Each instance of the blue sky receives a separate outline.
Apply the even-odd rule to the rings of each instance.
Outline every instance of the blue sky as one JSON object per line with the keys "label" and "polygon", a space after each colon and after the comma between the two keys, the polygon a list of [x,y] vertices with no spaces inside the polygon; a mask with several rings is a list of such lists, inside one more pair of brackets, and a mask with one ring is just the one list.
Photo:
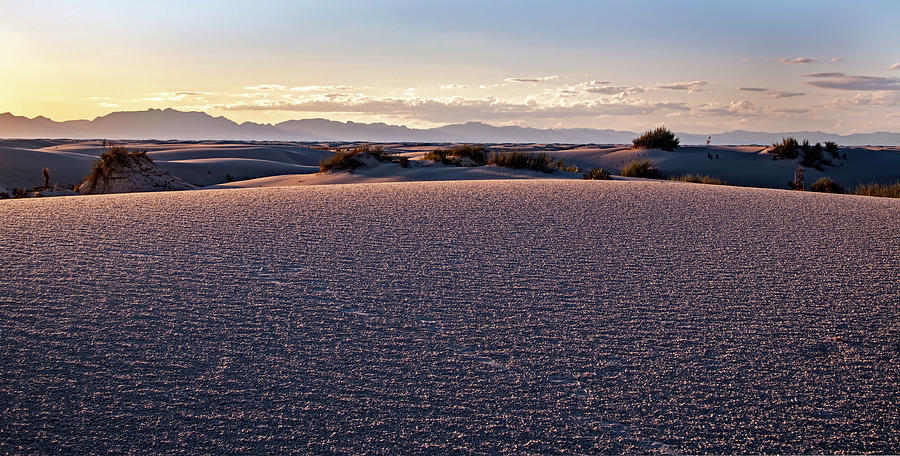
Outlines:
{"label": "blue sky", "polygon": [[93,117],[112,111],[165,107],[200,110],[242,121],[270,122],[313,117],[424,126],[470,121],[509,125],[638,129],[662,123],[684,131],[713,132],[731,129],[815,129],[842,132],[885,130],[900,131],[900,67],[900,32],[900,2],[758,1],[753,2],[697,1],[480,1],[428,2],[418,1],[240,2],[236,1],[154,2],[68,1],[21,2],[1,1],[0,52],[9,57],[0,61],[0,110],[22,115],[45,115],[58,120]]}

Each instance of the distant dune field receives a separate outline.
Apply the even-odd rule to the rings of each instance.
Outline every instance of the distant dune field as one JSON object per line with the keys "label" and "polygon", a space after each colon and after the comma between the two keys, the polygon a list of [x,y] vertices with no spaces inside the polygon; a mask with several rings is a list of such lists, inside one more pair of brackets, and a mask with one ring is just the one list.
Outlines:
{"label": "distant dune field", "polygon": [[900,374],[900,242],[900,200],[650,181],[537,180],[424,182],[146,193],[0,201],[0,377],[0,452],[49,453],[379,453],[453,453],[893,453],[900,445],[896,395]]}
{"label": "distant dune field", "polygon": [[[413,160],[416,166],[406,170],[395,164],[364,168],[352,173],[331,173],[317,176],[319,160],[332,156],[332,152],[320,149],[323,145],[311,143],[208,141],[133,141],[121,143],[135,149],[145,149],[161,168],[196,186],[242,187],[348,183],[550,177],[580,178],[580,174],[558,172],[551,175],[492,167],[469,169],[418,161],[428,150],[448,146],[444,144],[382,143],[388,152],[401,154]],[[545,151],[583,169],[604,168],[616,175],[630,161],[648,158],[668,177],[690,173],[713,176],[733,185],[784,189],[793,177],[798,160],[772,160],[763,146],[688,146],[669,152],[658,150],[637,150],[627,146],[536,144],[487,144],[490,150]],[[94,160],[102,151],[102,141],[64,140],[0,140],[0,189],[16,187],[29,188],[42,183],[41,169],[50,168],[52,182],[71,187],[77,184],[88,172]],[[861,183],[876,182],[884,184],[900,181],[900,147],[852,147],[839,150],[849,158],[832,160],[833,164],[821,170],[805,169],[807,184],[826,176],[849,188]],[[328,143],[329,147],[348,147],[358,143]]]}

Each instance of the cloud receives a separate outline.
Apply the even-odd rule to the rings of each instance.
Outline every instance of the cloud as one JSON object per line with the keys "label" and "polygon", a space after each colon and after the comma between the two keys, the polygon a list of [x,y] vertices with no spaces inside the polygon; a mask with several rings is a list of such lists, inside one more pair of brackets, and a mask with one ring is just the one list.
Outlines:
{"label": "cloud", "polygon": [[560,76],[556,75],[550,75],[552,76],[536,77],[516,77],[508,78],[504,79],[505,82],[512,83],[532,83],[549,81],[558,80]]}
{"label": "cloud", "polygon": [[792,92],[780,91],[770,90],[766,92],[768,97],[773,98],[788,98],[793,97],[804,96],[806,93],[796,92]]}
{"label": "cloud", "polygon": [[150,101],[180,101],[188,97],[195,98],[199,98],[212,93],[208,92],[182,91],[177,92],[161,92],[152,97],[145,97],[141,100]]}
{"label": "cloud", "polygon": [[662,84],[655,86],[660,89],[679,90],[685,90],[691,93],[699,92],[703,92],[708,84],[708,81],[695,81],[691,82],[679,82],[667,84]]}
{"label": "cloud", "polygon": [[842,73],[816,73],[804,75],[806,77],[820,79],[825,79],[805,82],[807,84],[815,87],[842,90],[867,91],[900,90],[900,78],[877,77],[871,76],[849,75]]}
{"label": "cloud", "polygon": [[900,70],[900,63],[895,63],[891,65],[887,67],[886,66],[886,70]]}
{"label": "cloud", "polygon": [[691,114],[697,116],[713,115],[714,116],[748,116],[760,114],[761,110],[752,103],[743,99],[742,101],[731,101],[728,105],[708,104],[700,105],[692,109]]}
{"label": "cloud", "polygon": [[532,99],[525,102],[502,101],[494,97],[475,99],[456,97],[429,98],[411,97],[404,98],[376,97],[359,94],[342,94],[333,93],[314,96],[281,98],[247,101],[218,105],[219,109],[257,111],[281,111],[367,114],[399,116],[434,122],[454,122],[487,119],[547,118],[643,115],[654,111],[657,107],[644,103],[627,103],[601,99],[570,103],[557,103],[541,104]]}
{"label": "cloud", "polygon": [[644,88],[637,86],[616,86],[610,85],[610,81],[593,81],[593,80],[576,84],[572,86],[564,87],[556,90],[554,93],[560,96],[571,96],[597,94],[613,95],[623,97],[645,92]]}
{"label": "cloud", "polygon": [[440,86],[441,89],[460,89],[467,88],[467,86],[466,85],[458,84],[448,84]]}
{"label": "cloud", "polygon": [[897,106],[900,102],[900,93],[884,91],[876,91],[874,92],[858,93],[851,97],[837,98],[832,101],[831,106],[839,108],[849,108],[863,106]]}
{"label": "cloud", "polygon": [[690,111],[691,107],[686,104],[688,103],[680,102],[662,102],[653,104],[656,108],[667,109],[679,111]]}
{"label": "cloud", "polygon": [[830,60],[831,63],[838,63],[843,61],[844,60],[843,58],[839,58],[835,57]]}
{"label": "cloud", "polygon": [[805,95],[805,93],[796,92],[792,92],[772,90],[764,88],[748,87],[739,87],[738,90],[765,93],[767,97],[772,98],[785,98],[801,96]]}
{"label": "cloud", "polygon": [[745,62],[751,62],[752,60],[752,58],[743,58],[742,61]]}
{"label": "cloud", "polygon": [[[337,90],[340,91],[354,89],[350,86],[314,85],[310,85],[308,86],[298,86],[289,88],[288,90],[296,92],[305,92]],[[276,85],[266,85],[250,88],[246,88],[252,90],[285,90],[284,86]],[[267,86],[274,86],[270,89],[262,88]]]}
{"label": "cloud", "polygon": [[119,104],[106,102],[101,102],[100,105],[104,107],[114,108],[115,107],[119,107]]}
{"label": "cloud", "polygon": [[283,85],[278,84],[274,84],[268,83],[270,84],[261,84],[256,86],[252,86],[244,87],[244,89],[249,90],[254,90],[258,91],[263,90],[278,90],[282,91],[287,89],[287,87]]}
{"label": "cloud", "polygon": [[781,114],[804,114],[809,112],[812,110],[805,108],[783,108],[779,109],[775,109],[773,112]]}
{"label": "cloud", "polygon": [[813,63],[818,61],[818,59],[814,59],[810,58],[800,57],[801,58],[789,59],[785,59],[783,58],[778,60],[779,62],[787,64],[806,64]]}

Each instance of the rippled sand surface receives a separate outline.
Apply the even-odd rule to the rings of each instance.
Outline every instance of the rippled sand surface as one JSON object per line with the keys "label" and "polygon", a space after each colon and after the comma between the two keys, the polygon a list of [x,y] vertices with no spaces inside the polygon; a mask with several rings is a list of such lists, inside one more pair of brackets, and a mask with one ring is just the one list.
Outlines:
{"label": "rippled sand surface", "polygon": [[896,452],[900,446],[900,200],[654,182],[545,181],[540,180],[377,184],[184,192],[0,201],[0,452],[422,453],[761,452]]}

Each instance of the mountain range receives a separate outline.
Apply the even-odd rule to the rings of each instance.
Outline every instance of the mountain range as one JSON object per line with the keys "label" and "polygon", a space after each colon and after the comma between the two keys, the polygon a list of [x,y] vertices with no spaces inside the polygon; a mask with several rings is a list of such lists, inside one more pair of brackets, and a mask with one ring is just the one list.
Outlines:
{"label": "mountain range", "polygon": [[[77,120],[57,122],[42,116],[29,118],[8,113],[0,114],[0,138],[133,139],[226,140],[421,142],[556,143],[630,144],[637,132],[590,128],[546,129],[512,126],[494,126],[478,122],[472,122],[425,129],[418,129],[382,123],[341,122],[324,119],[291,120],[275,124],[263,124],[250,122],[238,123],[221,116],[215,117],[203,112],[187,112],[170,109],[151,109],[144,111],[115,112],[90,120]],[[713,144],[769,144],[789,136],[814,142],[834,141],[842,145],[900,145],[900,133],[880,132],[841,135],[815,131],[776,132],[735,131],[711,134]],[[703,144],[709,135],[678,132],[682,144]]]}

